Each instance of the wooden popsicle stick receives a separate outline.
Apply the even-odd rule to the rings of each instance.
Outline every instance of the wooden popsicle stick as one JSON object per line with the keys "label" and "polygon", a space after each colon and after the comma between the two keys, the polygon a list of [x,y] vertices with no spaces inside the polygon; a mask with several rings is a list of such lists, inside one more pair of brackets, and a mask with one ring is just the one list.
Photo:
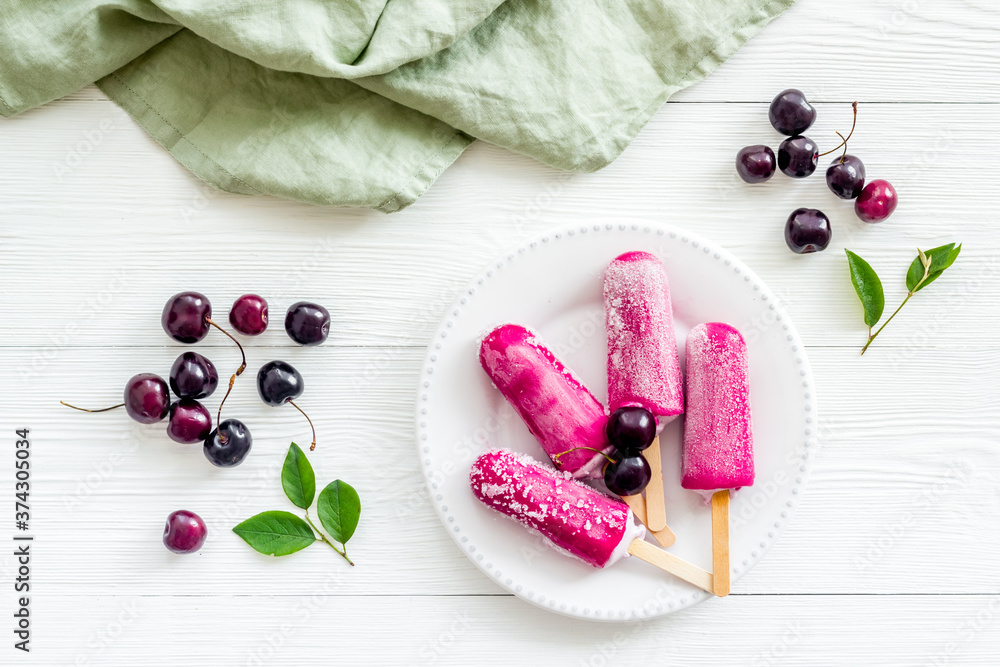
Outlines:
{"label": "wooden popsicle stick", "polygon": [[656,532],[662,531],[666,526],[664,490],[659,436],[656,436],[650,446],[643,453],[652,471],[652,476],[645,490],[647,515],[648,520],[646,524],[651,531]]}
{"label": "wooden popsicle stick", "polygon": [[[648,527],[646,512],[646,503],[644,498],[640,495],[620,497],[629,507],[639,521]],[[676,537],[672,530],[668,526],[664,526],[663,530],[659,531],[650,531],[654,538],[664,547],[670,547],[675,543]]]}
{"label": "wooden popsicle stick", "polygon": [[729,519],[730,491],[726,489],[713,494],[711,503],[712,513],[713,588],[711,592],[720,597],[727,596],[730,592]]}
{"label": "wooden popsicle stick", "polygon": [[637,538],[631,542],[628,548],[628,553],[708,592],[713,592],[713,574],[706,571],[644,540]]}

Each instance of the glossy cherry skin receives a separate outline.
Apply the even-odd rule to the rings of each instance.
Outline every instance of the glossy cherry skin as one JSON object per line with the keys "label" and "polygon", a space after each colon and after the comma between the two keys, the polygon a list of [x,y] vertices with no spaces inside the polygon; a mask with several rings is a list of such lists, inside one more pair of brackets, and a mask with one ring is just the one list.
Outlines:
{"label": "glossy cherry skin", "polygon": [[832,231],[830,222],[826,215],[817,209],[799,208],[792,212],[786,222],[785,233],[785,239],[788,246],[792,251],[798,254],[807,254],[824,250],[830,243],[832,236]]}
{"label": "glossy cherry skin", "polygon": [[279,406],[289,401],[298,398],[304,392],[304,380],[301,374],[287,362],[276,360],[265,364],[259,369],[257,377],[257,385],[259,394],[264,403],[270,406]]}
{"label": "glossy cherry skin", "polygon": [[829,189],[837,196],[843,199],[853,199],[858,197],[862,192],[865,182],[865,170],[863,162],[855,156],[846,154],[843,158],[837,157],[826,170],[826,181]]}
{"label": "glossy cherry skin", "polygon": [[176,341],[187,344],[193,344],[203,339],[207,334],[210,327],[208,321],[211,317],[212,311],[210,302],[203,294],[196,292],[181,292],[170,298],[164,307],[161,318],[161,324],[165,332]]}
{"label": "glossy cherry skin", "polygon": [[254,294],[246,294],[236,299],[229,314],[229,322],[236,331],[245,335],[254,336],[261,334],[266,330],[268,322],[268,304],[264,298]]}
{"label": "glossy cherry skin", "polygon": [[160,376],[150,373],[142,373],[134,376],[127,382],[123,393],[126,412],[134,420],[140,423],[149,424],[161,421],[167,416],[170,405],[170,396],[167,384]]}
{"label": "glossy cherry skin", "polygon": [[200,399],[210,396],[217,389],[219,377],[217,370],[213,363],[207,358],[200,354],[189,351],[183,353],[177,358],[172,366],[169,378],[170,389],[180,398]]}
{"label": "glossy cherry skin", "polygon": [[656,420],[652,413],[644,408],[636,406],[627,406],[620,408],[613,412],[608,421],[606,428],[606,434],[610,443],[621,453],[634,453],[644,450],[650,446],[656,435]]}
{"label": "glossy cherry skin", "polygon": [[187,554],[196,552],[202,547],[207,537],[207,528],[203,520],[195,513],[185,510],[178,510],[170,514],[167,518],[163,535],[163,542],[167,549],[176,554]]}
{"label": "glossy cherry skin", "polygon": [[769,108],[769,119],[772,125],[778,132],[790,136],[796,136],[801,134],[811,126],[816,117],[816,110],[806,99],[805,95],[798,89],[788,89],[778,94],[773,100]]}
{"label": "glossy cherry skin", "polygon": [[776,159],[773,150],[765,145],[754,145],[745,147],[738,152],[736,159],[736,171],[743,181],[753,184],[768,181],[776,171]]}
{"label": "glossy cherry skin", "polygon": [[803,178],[812,174],[817,167],[819,152],[816,144],[806,136],[796,136],[785,140],[779,145],[778,160],[778,168],[787,175],[794,178]]}
{"label": "glossy cherry skin", "polygon": [[302,301],[294,304],[288,308],[284,323],[285,329],[290,338],[302,346],[314,346],[323,343],[329,335],[330,323],[330,315],[326,308],[317,304]]}
{"label": "glossy cherry skin", "polygon": [[651,469],[648,463],[642,455],[636,454],[631,456],[616,456],[614,462],[609,462],[604,469],[604,481],[609,490],[620,496],[627,496],[639,494],[648,484],[651,478]]}
{"label": "glossy cherry skin", "polygon": [[212,420],[211,415],[205,406],[193,399],[181,399],[170,406],[167,434],[173,441],[184,444],[190,444],[204,441],[212,430]]}
{"label": "glossy cherry skin", "polygon": [[[250,431],[243,422],[235,419],[227,419],[222,422],[217,429],[212,431],[204,442],[203,450],[206,457],[213,465],[225,468],[237,466],[246,458],[252,446],[252,437]],[[220,433],[224,436],[224,443]]]}
{"label": "glossy cherry skin", "polygon": [[889,217],[896,208],[898,201],[896,192],[893,187],[887,180],[876,179],[866,185],[855,202],[855,212],[862,221],[870,223],[879,222]]}

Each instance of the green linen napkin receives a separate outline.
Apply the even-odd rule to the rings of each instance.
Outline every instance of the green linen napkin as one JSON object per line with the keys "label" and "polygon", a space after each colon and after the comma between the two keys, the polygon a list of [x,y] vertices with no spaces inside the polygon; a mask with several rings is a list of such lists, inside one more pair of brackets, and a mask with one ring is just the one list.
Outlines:
{"label": "green linen napkin", "polygon": [[417,199],[476,137],[566,170],[593,171],[613,161],[669,95],[706,75],[795,0],[278,0],[61,0],[10,0],[0,7],[0,114],[10,116],[72,92],[93,81],[192,172],[218,188],[242,194],[270,194],[317,204],[371,207],[390,213]]}

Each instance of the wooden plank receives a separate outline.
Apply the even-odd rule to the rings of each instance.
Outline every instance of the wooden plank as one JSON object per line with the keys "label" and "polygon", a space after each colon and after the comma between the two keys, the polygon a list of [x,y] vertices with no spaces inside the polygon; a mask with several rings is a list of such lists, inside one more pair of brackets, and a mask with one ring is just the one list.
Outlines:
{"label": "wooden plank", "polygon": [[[239,521],[264,509],[291,509],[278,484],[278,471],[289,441],[308,442],[308,425],[292,407],[269,408],[260,403],[252,382],[238,380],[225,414],[245,420],[255,437],[254,450],[242,466],[228,471],[211,467],[199,449],[170,442],[160,427],[134,425],[122,414],[83,414],[58,406],[58,400],[115,400],[126,378],[138,371],[166,372],[177,350],[161,348],[64,349],[42,373],[26,382],[16,376],[18,350],[0,349],[0,382],[11,405],[0,416],[0,433],[24,426],[33,428],[36,530],[49,538],[39,592],[94,595],[104,590],[111,569],[120,592],[160,594],[174,590],[179,576],[203,593],[224,594],[235,589],[261,594],[308,594],[317,571],[334,571],[343,564],[320,545],[276,563],[249,550],[229,529]],[[1000,470],[998,410],[1000,395],[995,377],[1000,351],[951,350],[946,357],[927,349],[897,367],[889,356],[856,357],[852,349],[819,348],[810,351],[818,386],[821,442],[811,480],[788,528],[768,556],[735,587],[740,593],[945,593],[1000,592],[1000,572],[990,566],[1000,548],[1000,535],[991,528],[1000,518],[995,486]],[[359,489],[365,509],[351,552],[358,565],[342,583],[342,593],[479,594],[499,592],[454,545],[430,507],[413,447],[413,386],[423,355],[419,350],[323,347],[280,351],[305,374],[306,389],[300,403],[315,420],[320,441],[312,457],[320,485],[339,477]],[[209,523],[210,539],[200,555],[177,561],[159,544],[162,522],[170,511],[183,508],[199,512]],[[219,367],[238,363],[236,348],[209,352]],[[249,348],[250,369],[273,357],[273,349]],[[754,488],[764,503],[775,488],[766,479]],[[0,555],[0,567],[12,567],[12,556]],[[927,378],[934,378],[933,390],[920,388]],[[212,396],[206,403],[213,410],[221,396]]]}
{"label": "wooden plank", "polygon": [[582,665],[643,664],[652,656],[669,656],[670,664],[701,666],[725,664],[835,667],[874,664],[886,667],[944,664],[957,667],[992,664],[1000,648],[1000,599],[996,596],[729,596],[659,620],[621,624],[597,623],[561,617],[512,597],[325,596],[321,592],[330,580],[319,574],[314,594],[301,596],[200,596],[196,591],[172,597],[103,595],[88,597],[43,595],[33,600],[38,630],[32,645],[31,664],[125,667],[148,663],[154,651],[158,662],[233,665],[289,664],[327,667],[333,655],[348,663],[355,655],[367,665]]}
{"label": "wooden plank", "polygon": [[[745,186],[732,172],[736,149],[751,142],[778,142],[766,119],[766,105],[675,105],[661,111],[617,163],[596,174],[567,175],[486,144],[475,144],[414,207],[395,215],[313,207],[272,199],[247,198],[207,190],[125,118],[59,179],[56,174],[100,126],[105,114],[95,105],[77,103],[44,109],[0,124],[0,136],[9,165],[0,199],[6,223],[0,228],[0,280],[19,286],[5,298],[12,312],[33,312],[32,317],[8,318],[0,333],[0,345],[161,345],[167,340],[148,320],[157,316],[166,294],[194,287],[205,291],[222,311],[242,292],[256,290],[270,298],[277,313],[301,297],[325,302],[334,316],[330,345],[424,346],[458,292],[489,260],[515,244],[554,225],[597,220],[661,220],[692,229],[734,251],[772,287],[810,345],[861,345],[865,334],[860,307],[847,279],[844,246],[866,257],[884,277],[889,307],[903,299],[903,276],[918,247],[964,240],[965,252],[949,274],[912,301],[876,346],[1000,345],[1000,317],[988,288],[1000,271],[1000,240],[990,224],[1000,162],[1000,136],[981,130],[996,123],[996,106],[964,105],[862,105],[852,151],[865,157],[870,175],[894,181],[902,202],[893,217],[878,226],[858,222],[849,205],[828,192],[820,175],[797,183],[779,174],[763,186]],[[788,212],[801,205],[822,207],[834,222],[834,241],[826,253],[799,257],[786,250],[781,233]],[[824,143],[849,124],[849,105],[821,105],[816,137]],[[285,338],[265,335],[266,345],[283,345]]]}

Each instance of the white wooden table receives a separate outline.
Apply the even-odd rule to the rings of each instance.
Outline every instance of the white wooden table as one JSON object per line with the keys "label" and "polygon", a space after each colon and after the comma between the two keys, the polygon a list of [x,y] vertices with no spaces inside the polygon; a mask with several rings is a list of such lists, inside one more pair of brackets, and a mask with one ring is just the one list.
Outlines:
{"label": "white wooden table", "polygon": [[[93,87],[0,124],[0,453],[0,505],[12,514],[14,429],[28,426],[33,441],[31,656],[12,650],[12,517],[0,516],[0,664],[46,665],[572,664],[927,665],[995,664],[1000,650],[1000,317],[996,308],[1000,266],[1000,13],[994,0],[856,0],[840,3],[802,0],[708,79],[674,97],[615,164],[595,175],[568,175],[478,142],[414,206],[396,215],[332,209],[215,193],[189,174]],[[799,512],[771,553],[724,598],[650,623],[612,626],[562,618],[503,593],[457,550],[427,503],[414,449],[412,412],[418,367],[430,335],[460,287],[497,253],[552,225],[606,216],[669,221],[707,236],[740,256],[780,295],[810,350],[822,415],[822,448]],[[199,448],[175,445],[159,429],[134,426],[123,414],[83,415],[59,407],[60,399],[92,405],[116,401],[125,379],[140,370],[165,374],[180,349],[165,338],[157,319],[166,296],[184,289],[203,290],[223,313],[238,294],[266,294],[279,315],[292,300],[311,299],[329,306],[335,323],[327,346],[305,350],[290,345],[276,318],[272,329],[247,351],[252,367],[280,355],[307,373],[305,397],[322,440],[312,459],[321,481],[341,477],[358,488],[364,503],[363,521],[351,545],[353,569],[321,545],[277,562],[257,555],[229,531],[236,522],[264,509],[286,509],[276,473],[289,439],[308,442],[306,427],[294,411],[262,407],[251,380],[237,384],[230,410],[252,424],[256,449],[243,466],[226,472],[207,465]],[[797,183],[779,174],[766,187],[745,187],[733,174],[733,155],[744,144],[780,142],[765,118],[770,97],[788,86],[801,87],[820,109],[811,136],[827,147],[850,125],[850,101],[860,100],[858,128],[850,150],[864,159],[870,176],[890,179],[902,202],[889,222],[867,227],[827,191],[821,174]],[[869,259],[884,276],[889,305],[903,298],[903,275],[917,248],[964,241],[963,255],[945,277],[916,297],[863,358],[857,357],[865,332],[842,254],[845,245]],[[821,207],[834,221],[834,242],[823,255],[796,257],[783,245],[782,221],[797,206]],[[163,518],[178,507],[197,511],[209,520],[210,540],[197,556],[174,558],[160,544]],[[236,350],[213,333],[201,346],[224,371],[238,362]]]}

